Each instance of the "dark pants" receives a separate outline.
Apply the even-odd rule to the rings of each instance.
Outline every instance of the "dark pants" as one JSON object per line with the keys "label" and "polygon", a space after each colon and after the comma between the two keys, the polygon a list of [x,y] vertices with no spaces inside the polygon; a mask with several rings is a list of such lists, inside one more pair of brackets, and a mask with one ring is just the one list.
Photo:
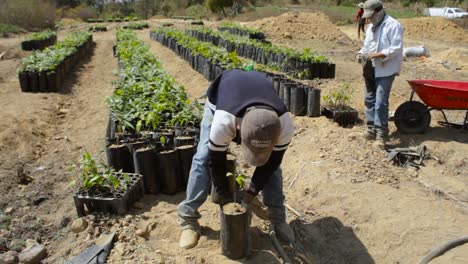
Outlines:
{"label": "dark pants", "polygon": [[365,28],[364,30],[366,20],[365,18],[361,18],[358,23],[358,38],[360,38],[360,36],[361,30],[364,34],[365,32]]}

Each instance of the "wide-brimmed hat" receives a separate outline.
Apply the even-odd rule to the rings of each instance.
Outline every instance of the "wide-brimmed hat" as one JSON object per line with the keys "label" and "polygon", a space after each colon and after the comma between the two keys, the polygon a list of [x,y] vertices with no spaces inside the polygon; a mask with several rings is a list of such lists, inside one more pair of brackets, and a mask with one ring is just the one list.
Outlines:
{"label": "wide-brimmed hat", "polygon": [[364,12],[362,17],[365,18],[370,18],[376,11],[380,11],[383,7],[382,2],[379,0],[369,0],[364,3]]}
{"label": "wide-brimmed hat", "polygon": [[241,125],[241,151],[244,158],[249,165],[259,167],[257,166],[262,166],[269,160],[272,150],[278,139],[280,134],[281,126],[279,118],[276,112],[270,109],[253,107],[249,107],[244,115]]}

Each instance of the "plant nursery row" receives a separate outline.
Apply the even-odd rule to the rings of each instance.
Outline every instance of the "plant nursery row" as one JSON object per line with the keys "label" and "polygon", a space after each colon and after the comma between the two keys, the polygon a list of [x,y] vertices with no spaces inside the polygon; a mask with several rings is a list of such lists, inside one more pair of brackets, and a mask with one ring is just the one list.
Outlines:
{"label": "plant nursery row", "polygon": [[140,19],[136,18],[124,17],[126,18],[105,18],[107,19],[101,18],[96,18],[98,19],[91,18],[86,21],[89,23],[95,23],[112,22],[124,22],[137,21]]}
{"label": "plant nursery row", "polygon": [[136,35],[133,31],[120,29],[117,33],[116,55],[119,61],[120,77],[116,83],[113,95],[106,99],[110,110],[110,116],[108,129],[106,137],[108,142],[107,155],[109,166],[118,171],[143,175],[143,180],[146,193],[156,194],[160,192],[167,194],[172,194],[184,189],[186,185],[193,155],[198,141],[199,131],[198,125],[201,118],[201,105],[189,99],[183,86],[177,84],[173,78],[167,74],[161,64],[142,41],[137,39]]}
{"label": "plant nursery row", "polygon": [[67,75],[79,61],[88,56],[92,53],[92,33],[83,31],[70,34],[62,41],[42,51],[35,51],[31,56],[24,58],[18,70],[18,75],[22,92],[55,92],[59,91]]}
{"label": "plant nursery row", "polygon": [[[229,53],[224,49],[217,47],[210,43],[199,41],[185,33],[181,31],[164,28],[159,28],[154,30],[150,33],[152,39],[158,41],[168,47],[185,60],[196,70],[201,73],[209,80],[213,80],[225,70],[234,69],[243,69],[243,66],[233,53]],[[266,67],[261,67],[256,70],[265,72],[266,76],[272,80],[275,90],[280,97],[284,102],[292,114],[301,116],[306,115],[313,117],[320,116],[320,90],[315,88],[295,81],[283,75],[270,72]]]}
{"label": "plant nursery row", "polygon": [[132,22],[127,25],[123,26],[124,29],[141,30],[147,28],[149,28],[149,24],[146,22]]}
{"label": "plant nursery row", "polygon": [[238,23],[228,22],[223,22],[218,29],[221,31],[226,31],[232,34],[234,34],[250,38],[250,39],[265,40],[265,34],[259,30],[243,26]]}
{"label": "plant nursery row", "polygon": [[297,78],[303,79],[326,78],[334,78],[335,74],[335,64],[330,63],[325,56],[316,54],[309,49],[305,49],[301,51],[295,49],[283,47],[269,43],[256,40],[244,37],[241,37],[224,32],[217,31],[207,28],[201,27],[188,30],[189,34],[201,41],[210,42],[217,46],[223,47],[230,52],[235,51],[237,55],[254,60],[259,63],[267,65],[276,65],[282,71],[292,75]]}
{"label": "plant nursery row", "polygon": [[27,36],[26,40],[21,43],[22,49],[26,51],[40,50],[44,49],[49,46],[51,46],[55,44],[57,40],[57,36],[55,31],[49,29],[44,31],[40,32],[33,33]]}

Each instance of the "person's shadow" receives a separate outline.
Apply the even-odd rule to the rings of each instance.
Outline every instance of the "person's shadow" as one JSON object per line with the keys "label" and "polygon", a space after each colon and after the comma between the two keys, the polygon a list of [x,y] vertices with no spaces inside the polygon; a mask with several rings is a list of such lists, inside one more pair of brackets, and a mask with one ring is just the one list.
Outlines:
{"label": "person's shadow", "polygon": [[294,231],[296,236],[296,241],[293,245],[296,251],[300,254],[302,258],[306,258],[310,263],[319,264],[375,264],[375,262],[364,245],[354,233],[352,228],[343,225],[337,218],[331,217],[324,217],[310,223],[300,220],[293,220],[290,224]]}

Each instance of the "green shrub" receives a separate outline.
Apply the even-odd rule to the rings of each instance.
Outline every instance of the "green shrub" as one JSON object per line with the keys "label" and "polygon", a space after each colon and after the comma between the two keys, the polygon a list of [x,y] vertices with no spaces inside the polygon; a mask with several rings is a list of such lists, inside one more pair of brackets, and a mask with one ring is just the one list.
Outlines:
{"label": "green shrub", "polygon": [[233,1],[231,0],[206,0],[205,4],[208,9],[209,10],[214,13],[224,12],[222,13],[225,15],[224,7],[229,7],[233,5]]}
{"label": "green shrub", "polygon": [[2,0],[0,3],[0,23],[15,25],[21,28],[34,31],[39,29],[52,28],[55,26],[55,5],[49,1],[35,0]]}
{"label": "green shrub", "polygon": [[17,27],[15,25],[7,24],[0,23],[0,36],[5,37],[9,34],[12,33],[18,33],[19,31]]}
{"label": "green shrub", "polygon": [[334,108],[339,108],[349,104],[354,93],[354,90],[351,89],[349,83],[345,82],[342,86],[333,90],[328,94],[323,96],[323,100],[325,101],[325,105]]}
{"label": "green shrub", "polygon": [[208,12],[207,8],[203,5],[198,4],[188,7],[186,10],[186,14],[191,17],[193,18],[202,19],[207,17],[208,16]]}

